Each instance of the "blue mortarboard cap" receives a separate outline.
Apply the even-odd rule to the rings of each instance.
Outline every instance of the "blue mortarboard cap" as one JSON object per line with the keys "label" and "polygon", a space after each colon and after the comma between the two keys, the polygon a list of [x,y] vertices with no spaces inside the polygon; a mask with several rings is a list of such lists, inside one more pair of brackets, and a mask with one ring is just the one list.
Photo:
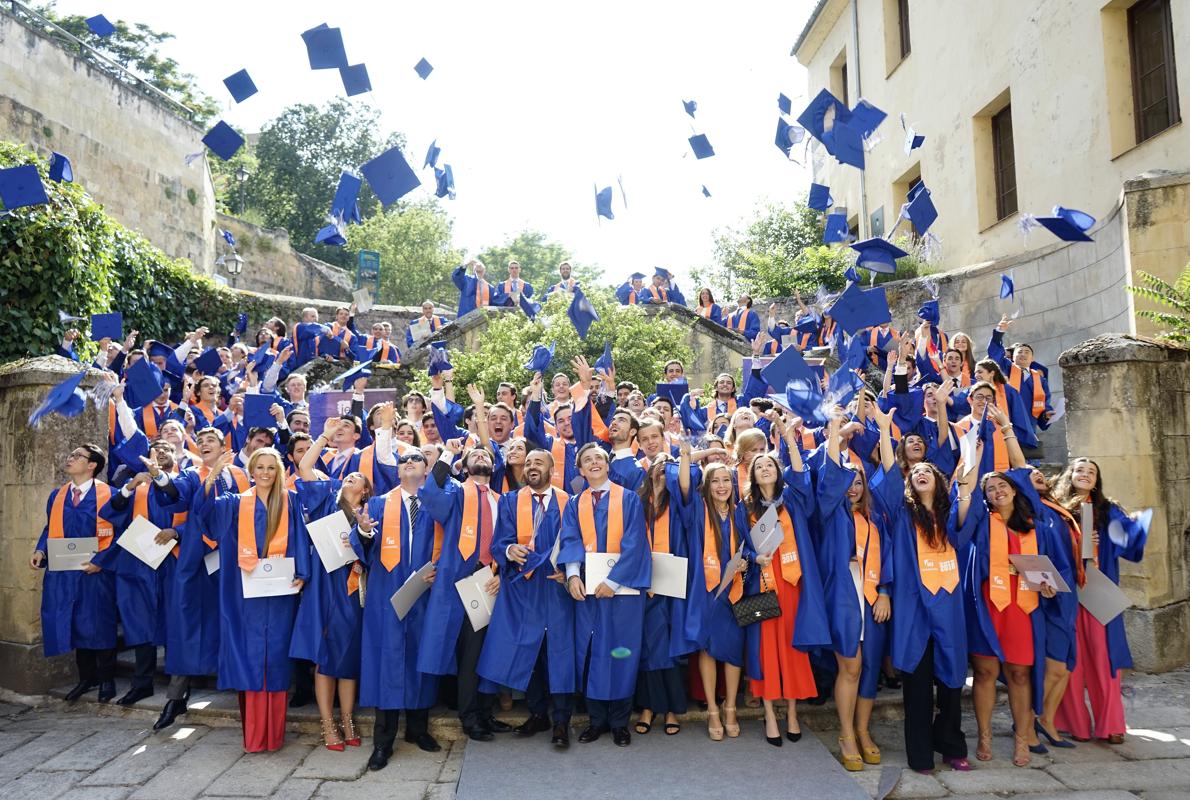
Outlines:
{"label": "blue mortarboard cap", "polygon": [[682,397],[689,392],[689,384],[685,381],[679,382],[668,382],[655,384],[655,397],[667,399],[676,408],[681,401]]}
{"label": "blue mortarboard cap", "polygon": [[364,63],[340,67],[340,73],[345,92],[349,97],[368,92],[372,90],[366,66]]}
{"label": "blue mortarboard cap", "polygon": [[846,406],[857,393],[866,388],[866,384],[853,368],[842,366],[831,375],[828,383],[827,394],[830,400],[839,405]]}
{"label": "blue mortarboard cap", "polygon": [[610,341],[606,341],[602,355],[595,362],[594,367],[597,371],[610,372],[614,364],[612,354],[612,347]]}
{"label": "blue mortarboard cap", "polygon": [[277,426],[275,418],[269,412],[271,406],[278,401],[272,394],[245,394],[243,406],[243,424],[248,428],[257,427],[272,428]]}
{"label": "blue mortarboard cap", "polygon": [[449,196],[452,200],[456,196],[453,172],[450,164],[445,164],[442,169],[435,168],[435,172],[436,186],[435,195],[440,198]]}
{"label": "blue mortarboard cap", "polygon": [[782,114],[790,114],[792,110],[792,100],[782,93],[780,93],[778,97],[778,107]]}
{"label": "blue mortarboard cap", "polygon": [[689,143],[697,159],[701,159],[714,156],[714,150],[705,134],[698,134],[689,138]]}
{"label": "blue mortarboard cap", "polygon": [[317,339],[317,352],[318,356],[329,356],[334,359],[340,358],[342,350],[342,339],[325,335],[320,335]]}
{"label": "blue mortarboard cap", "polygon": [[115,33],[117,29],[115,25],[108,20],[103,14],[99,14],[85,20],[88,27],[92,33],[100,37],[107,37]]}
{"label": "blue mortarboard cap", "polygon": [[704,185],[702,185],[701,190],[704,197],[709,198],[712,196],[708,188]]}
{"label": "blue mortarboard cap", "polygon": [[123,340],[123,317],[121,312],[112,312],[110,313],[94,314],[91,318],[91,341],[99,341],[104,338],[110,338],[114,340]]}
{"label": "blue mortarboard cap", "polygon": [[852,337],[848,344],[846,352],[841,360],[842,366],[852,369],[856,369],[863,368],[867,360],[867,349],[864,337],[857,335]]}
{"label": "blue mortarboard cap", "polygon": [[235,329],[238,333],[242,334],[246,332],[249,320],[249,316],[247,312],[241,312],[238,316]]}
{"label": "blue mortarboard cap", "polygon": [[579,286],[575,286],[574,295],[568,311],[568,316],[580,337],[585,338],[592,323],[598,321],[600,317]]}
{"label": "blue mortarboard cap", "polygon": [[532,373],[544,373],[548,368],[553,359],[555,348],[555,343],[551,343],[549,346],[541,345],[536,345],[528,362],[523,365],[524,369]]}
{"label": "blue mortarboard cap", "polygon": [[371,361],[357,363],[333,382],[341,385],[343,391],[350,391],[355,380],[361,377],[370,377],[372,374]]}
{"label": "blue mortarboard cap", "polygon": [[868,271],[891,274],[896,272],[896,259],[906,257],[908,253],[879,236],[850,245],[858,253],[857,266]]}
{"label": "blue mortarboard cap", "polygon": [[630,280],[642,280],[647,276],[643,273],[638,272],[634,272],[629,276]]}
{"label": "blue mortarboard cap", "polygon": [[669,280],[673,278],[672,273],[663,267],[657,266],[655,269],[654,275]]}
{"label": "blue mortarboard cap", "polygon": [[819,320],[812,314],[804,314],[795,321],[794,330],[798,333],[813,336],[818,332],[820,325]]}
{"label": "blue mortarboard cap", "polygon": [[359,213],[357,201],[362,182],[360,178],[348,172],[342,172],[332,202],[330,212],[331,218],[340,219],[347,223],[358,223],[362,221]]}
{"label": "blue mortarboard cap", "polygon": [[913,132],[911,137],[908,142],[909,148],[908,146],[909,152],[922,146],[926,138],[924,135]]}
{"label": "blue mortarboard cap", "polygon": [[831,124],[847,117],[849,113],[845,105],[827,90],[823,89],[808,105],[799,117],[797,121],[805,130],[824,144],[829,144],[824,139],[828,118]]}
{"label": "blue mortarboard cap", "polygon": [[325,23],[316,27],[303,32],[301,36],[306,45],[308,57],[311,69],[336,69],[348,66],[347,58],[340,29],[330,27]]}
{"label": "blue mortarboard cap", "polygon": [[815,183],[812,183],[809,192],[807,203],[808,207],[814,210],[821,211],[825,211],[833,205],[833,199],[831,195],[829,186]]}
{"label": "blue mortarboard cap", "polygon": [[790,157],[794,141],[794,130],[801,131],[802,129],[796,129],[787,122],[783,117],[779,116],[774,141],[775,145],[781,150],[786,157]]}
{"label": "blue mortarboard cap", "polygon": [[257,365],[257,371],[258,375],[262,375],[266,371],[275,359],[275,355],[271,353],[269,345],[259,345],[253,352],[251,357],[253,362]]}
{"label": "blue mortarboard cap", "polygon": [[226,229],[221,229],[221,236],[224,240],[229,246],[234,248],[236,245],[236,241],[234,236],[232,232]]}
{"label": "blue mortarboard cap", "polygon": [[1001,274],[1001,283],[999,295],[1000,299],[1014,299],[1015,288],[1013,279],[1008,274]]}
{"label": "blue mortarboard cap", "polygon": [[864,290],[856,283],[851,283],[826,312],[838,323],[841,330],[849,334],[853,334],[860,329],[889,322],[891,318],[884,287],[880,287]]}
{"label": "blue mortarboard cap", "polygon": [[441,148],[436,145],[436,138],[428,148],[423,168],[428,167],[436,167],[438,158],[441,152]]}
{"label": "blue mortarboard cap", "polygon": [[682,103],[686,113],[692,118],[694,118],[697,107],[697,102],[693,100],[688,101],[684,100]]}
{"label": "blue mortarboard cap", "polygon": [[761,370],[761,378],[770,386],[778,390],[784,388],[789,381],[795,378],[802,378],[813,379],[813,373],[800,352],[793,348],[785,348],[772,361]]}
{"label": "blue mortarboard cap", "polygon": [[36,166],[32,165],[24,165],[0,170],[0,199],[3,203],[4,209],[10,211],[23,207],[48,203],[48,197]]}
{"label": "blue mortarboard cap", "polygon": [[73,417],[83,412],[86,404],[86,396],[80,385],[88,370],[84,369],[61,382],[51,390],[42,404],[30,414],[28,425],[35,425],[45,416],[51,413],[57,413],[65,417]]}
{"label": "blue mortarboard cap", "polygon": [[433,70],[433,66],[423,57],[419,61],[414,68],[419,77],[425,80],[430,75]]}
{"label": "blue mortarboard cap", "polygon": [[523,293],[520,296],[520,307],[531,320],[534,320],[536,316],[541,310],[541,304],[533,301]]}
{"label": "blue mortarboard cap", "polygon": [[244,143],[244,138],[225,122],[221,120],[202,138],[202,142],[211,150],[222,159],[226,161],[231,159]]}
{"label": "blue mortarboard cap", "polygon": [[612,197],[612,187],[608,186],[601,189],[596,188],[596,204],[597,216],[601,216],[610,220],[615,218],[611,207]]}
{"label": "blue mortarboard cap", "polygon": [[866,100],[860,98],[855,107],[851,109],[846,124],[860,134],[861,139],[865,139],[872,135],[887,116],[886,112],[878,108]]}
{"label": "blue mortarboard cap", "polygon": [[147,358],[141,358],[126,371],[124,399],[130,407],[142,407],[151,403],[164,391],[163,375],[160,369]]}
{"label": "blue mortarboard cap", "polygon": [[1095,224],[1095,218],[1084,212],[1055,205],[1051,217],[1038,217],[1036,221],[1063,241],[1094,241],[1086,232]]}
{"label": "blue mortarboard cap", "polygon": [[824,244],[842,243],[848,240],[850,233],[845,212],[836,212],[827,215],[824,228],[823,239]]}
{"label": "blue mortarboard cap", "polygon": [[915,187],[907,205],[907,213],[918,235],[924,234],[937,219],[938,213],[932,201],[930,191],[920,182]]}
{"label": "blue mortarboard cap", "polygon": [[258,89],[246,69],[242,69],[237,72],[225,78],[223,82],[235,101],[239,103],[257,93]]}
{"label": "blue mortarboard cap", "polygon": [[428,375],[433,376],[445,371],[453,370],[453,366],[450,364],[445,346],[439,346],[435,343],[430,348],[428,354]]}
{"label": "blue mortarboard cap", "polygon": [[398,147],[394,147],[379,156],[365,163],[361,168],[364,177],[383,205],[387,206],[399,199],[420,185],[420,181],[405,159]]}
{"label": "blue mortarboard cap", "polygon": [[200,371],[205,375],[216,375],[223,364],[222,358],[216,348],[208,348],[196,358],[193,363],[194,368]]}
{"label": "blue mortarboard cap", "polygon": [[851,125],[844,121],[839,121],[832,130],[824,134],[828,151],[841,163],[855,167],[861,170],[865,169],[865,159],[863,141],[863,136],[859,128]]}
{"label": "blue mortarboard cap", "polygon": [[846,268],[844,275],[846,281],[858,283],[861,279],[855,266],[853,265]]}
{"label": "blue mortarboard cap", "polygon": [[940,324],[940,310],[938,300],[932,299],[922,304],[917,313],[917,316],[924,321],[932,325],[936,326]]}
{"label": "blue mortarboard cap", "polygon": [[344,229],[337,223],[332,223],[325,226],[318,231],[315,236],[314,242],[331,246],[341,247],[346,245],[347,241],[344,235]]}
{"label": "blue mortarboard cap", "polygon": [[59,182],[73,182],[74,178],[71,163],[66,155],[56,152],[52,152],[49,168],[49,177],[52,181]]}
{"label": "blue mortarboard cap", "polygon": [[800,377],[790,380],[785,387],[785,405],[792,411],[799,416],[808,427],[821,427],[827,423],[827,402],[819,388],[819,380],[815,377]]}
{"label": "blue mortarboard cap", "polygon": [[548,548],[539,551],[530,551],[527,555],[524,563],[521,567],[520,577],[528,581],[534,571],[540,568],[544,568],[549,561],[552,554],[552,549]]}
{"label": "blue mortarboard cap", "polygon": [[165,359],[165,372],[166,376],[172,379],[180,379],[179,376],[185,371],[183,366],[178,360],[174,348],[167,344],[157,341],[151,341],[147,349],[147,355],[151,357],[159,357]]}

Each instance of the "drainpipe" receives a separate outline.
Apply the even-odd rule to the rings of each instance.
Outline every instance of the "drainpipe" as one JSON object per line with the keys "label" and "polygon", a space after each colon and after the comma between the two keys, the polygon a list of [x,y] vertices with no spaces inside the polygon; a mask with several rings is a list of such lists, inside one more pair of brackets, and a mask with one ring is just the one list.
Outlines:
{"label": "drainpipe", "polygon": [[[858,0],[851,0],[851,15],[852,31],[851,42],[854,59],[854,71],[856,87],[855,95],[858,100],[862,95],[861,62],[858,31]],[[860,170],[860,185],[861,195],[860,200],[861,218],[859,228],[866,240],[870,235],[870,221],[866,191],[866,183],[865,172]]]}

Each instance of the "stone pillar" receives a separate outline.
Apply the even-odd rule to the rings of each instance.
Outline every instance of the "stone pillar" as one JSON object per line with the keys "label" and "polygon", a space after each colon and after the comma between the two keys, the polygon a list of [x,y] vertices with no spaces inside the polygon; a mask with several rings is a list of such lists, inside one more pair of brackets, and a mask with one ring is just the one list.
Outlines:
{"label": "stone pillar", "polygon": [[1190,587],[1186,547],[1190,541],[1190,349],[1122,334],[1103,334],[1062,353],[1061,360],[1067,396],[1067,436],[1070,457],[1087,456],[1099,465],[1107,494],[1131,510],[1154,507],[1154,515],[1143,560],[1136,564],[1121,560],[1121,583],[1134,605],[1125,613],[1128,636],[1137,669],[1152,672],[1166,671],[1190,662]]}
{"label": "stone pillar", "polygon": [[[40,613],[42,573],[28,567],[29,558],[46,521],[45,505],[50,492],[67,480],[61,468],[65,457],[77,444],[92,442],[107,450],[107,413],[97,409],[89,399],[84,413],[69,419],[54,414],[43,419],[37,429],[27,426],[28,417],[44,400],[51,388],[79,369],[79,365],[58,356],[47,356],[0,365],[0,419],[5,435],[0,438],[0,668],[0,687],[25,693],[35,693],[68,682],[73,675],[73,660],[68,656],[48,660],[42,655]],[[94,370],[83,381],[84,392],[96,384],[100,374]]]}

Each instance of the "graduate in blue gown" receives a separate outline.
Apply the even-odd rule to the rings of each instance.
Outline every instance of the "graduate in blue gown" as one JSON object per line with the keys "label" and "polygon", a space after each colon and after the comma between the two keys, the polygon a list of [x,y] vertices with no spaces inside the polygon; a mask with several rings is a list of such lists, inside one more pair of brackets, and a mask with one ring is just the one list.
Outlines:
{"label": "graduate in blue gown", "polygon": [[300,589],[310,576],[310,546],[298,496],[284,488],[284,465],[280,453],[272,448],[260,448],[253,453],[247,469],[256,485],[245,493],[215,497],[212,491],[222,468],[230,464],[231,454],[224,454],[204,482],[197,514],[203,534],[219,542],[220,640],[218,667],[218,688],[239,691],[246,752],[279,750],[284,744],[286,696],[291,676],[289,649],[298,602],[297,594],[245,598],[242,574],[256,567],[262,559],[294,558],[294,587]]}
{"label": "graduate in blue gown", "polygon": [[[44,654],[48,657],[75,651],[80,682],[65,696],[72,703],[91,689],[98,687],[100,702],[107,702],[115,696],[114,672],[117,637],[117,620],[114,573],[89,563],[83,570],[45,571],[41,602],[41,619]],[[100,551],[108,549],[114,541],[112,525],[97,513],[110,498],[112,489],[95,477],[105,468],[106,459],[101,449],[91,443],[73,449],[66,459],[64,469],[69,481],[51,493],[46,504],[47,521],[30,560],[31,568],[48,568],[48,539],[97,537]]]}
{"label": "graduate in blue gown", "polygon": [[709,288],[704,288],[699,291],[697,307],[693,310],[700,316],[719,325],[723,325],[723,318],[721,306],[715,302],[713,294]]}
{"label": "graduate in blue gown", "polygon": [[497,597],[476,672],[492,683],[525,692],[530,718],[513,730],[519,737],[554,729],[555,746],[564,747],[569,745],[569,726],[578,671],[575,654],[574,625],[575,603],[564,586],[562,571],[550,559],[559,540],[563,514],[570,496],[551,485],[552,470],[559,469],[548,450],[534,449],[526,455],[524,474],[527,486],[501,495],[491,553],[501,572],[501,589]]}
{"label": "graduate in blue gown", "polygon": [[[578,663],[584,666],[584,682],[591,724],[578,738],[581,743],[591,742],[610,730],[617,745],[626,746],[632,741],[627,727],[641,654],[645,593],[651,583],[651,559],[641,503],[634,493],[608,480],[608,453],[592,443],[585,445],[578,454],[580,473],[590,486],[568,504],[562,523],[562,542],[558,563],[566,565],[567,589],[576,602],[575,638]],[[595,587],[586,587],[585,557],[588,552],[621,554],[605,580]],[[615,594],[620,587],[641,590],[638,594],[627,595]]]}
{"label": "graduate in blue gown", "polygon": [[[457,267],[451,273],[451,280],[459,291],[458,312],[456,319],[478,308],[482,308],[495,304],[496,300],[497,289],[485,280],[486,268],[482,262],[474,259],[465,264]],[[472,275],[467,274],[468,266],[474,271]]]}

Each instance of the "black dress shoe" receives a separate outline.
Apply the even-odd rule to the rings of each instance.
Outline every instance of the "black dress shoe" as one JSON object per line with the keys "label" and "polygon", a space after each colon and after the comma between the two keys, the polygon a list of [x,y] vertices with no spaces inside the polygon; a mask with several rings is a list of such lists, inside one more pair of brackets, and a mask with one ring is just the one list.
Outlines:
{"label": "black dress shoe", "polygon": [[405,741],[415,744],[418,748],[426,752],[437,752],[441,751],[441,747],[434,737],[427,732],[418,734],[412,738],[406,737]]}
{"label": "black dress shoe", "polygon": [[367,763],[367,769],[373,771],[381,770],[387,766],[391,751],[382,747],[376,747],[373,751]]}
{"label": "black dress shoe", "polygon": [[310,704],[314,699],[312,693],[302,690],[297,690],[291,697],[289,703],[289,708],[298,708]]}
{"label": "black dress shoe", "polygon": [[494,737],[494,734],[486,728],[481,726],[477,726],[466,732],[468,737],[468,738],[474,741],[483,742],[493,741]]}
{"label": "black dress shoe", "polygon": [[593,742],[599,739],[601,735],[608,732],[609,728],[602,726],[588,726],[579,736],[578,741],[581,743],[588,743]]}
{"label": "black dress shoe", "polygon": [[545,715],[533,714],[523,723],[515,727],[513,730],[514,735],[520,737],[530,737],[539,732],[547,731],[551,729],[551,725],[549,719]]}
{"label": "black dress shoe", "polygon": [[629,746],[631,742],[631,735],[627,727],[619,727],[611,729],[613,740],[616,746],[623,747]]}
{"label": "black dress shoe", "polygon": [[98,699],[98,703],[107,703],[115,697],[116,693],[115,681],[104,681],[99,684]]}
{"label": "black dress shoe", "polygon": [[140,700],[151,696],[155,693],[152,685],[147,686],[132,686],[126,694],[116,701],[117,705],[125,706],[134,704]]}
{"label": "black dress shoe", "polygon": [[172,725],[178,716],[187,713],[187,704],[185,700],[181,700],[169,699],[165,705],[157,721],[153,727],[154,731],[160,731]]}
{"label": "black dress shoe", "polygon": [[86,693],[95,688],[97,684],[92,682],[80,681],[77,685],[70,690],[65,696],[65,701],[69,703],[74,703]]}
{"label": "black dress shoe", "polygon": [[802,731],[795,732],[791,732],[787,730],[785,733],[785,737],[790,741],[795,743],[799,741],[802,737]]}
{"label": "black dress shoe", "polygon": [[494,717],[490,717],[480,723],[484,728],[493,733],[507,733],[513,731],[513,726],[501,720],[495,719]]}
{"label": "black dress shoe", "polygon": [[558,724],[553,726],[553,730],[551,744],[558,749],[568,749],[570,744],[569,733],[569,724]]}

